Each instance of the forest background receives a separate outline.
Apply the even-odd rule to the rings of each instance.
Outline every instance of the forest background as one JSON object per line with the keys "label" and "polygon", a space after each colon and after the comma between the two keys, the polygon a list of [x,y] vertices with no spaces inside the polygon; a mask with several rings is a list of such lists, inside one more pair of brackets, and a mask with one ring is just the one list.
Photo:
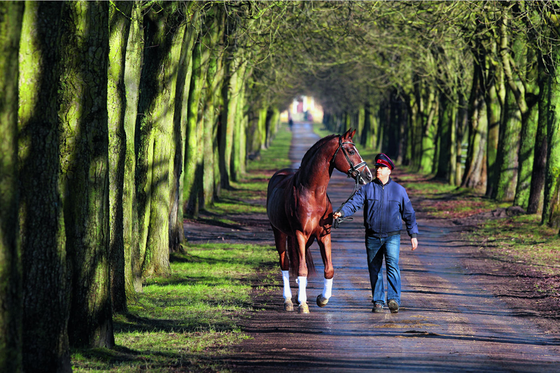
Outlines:
{"label": "forest background", "polygon": [[181,250],[184,217],[195,217],[244,175],[247,159],[270,145],[278,128],[279,114],[299,95],[313,96],[324,108],[324,125],[337,134],[357,127],[357,141],[364,147],[385,152],[401,164],[460,186],[484,191],[488,198],[509,202],[541,217],[541,224],[560,227],[560,153],[559,5],[558,1],[364,2],[267,1],[0,2],[0,295],[0,371],[68,371],[70,347],[111,347],[114,343],[112,317],[127,310],[148,277],[170,273],[169,254]]}

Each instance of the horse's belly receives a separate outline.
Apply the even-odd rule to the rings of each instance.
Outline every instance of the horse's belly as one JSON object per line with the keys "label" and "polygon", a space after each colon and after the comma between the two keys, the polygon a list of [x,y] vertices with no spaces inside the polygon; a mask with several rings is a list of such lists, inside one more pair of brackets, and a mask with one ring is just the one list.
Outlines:
{"label": "horse's belly", "polygon": [[286,200],[284,194],[284,190],[277,188],[275,188],[270,191],[269,196],[267,202],[267,214],[270,222],[273,226],[281,231],[286,234],[290,234],[290,226],[285,207]]}

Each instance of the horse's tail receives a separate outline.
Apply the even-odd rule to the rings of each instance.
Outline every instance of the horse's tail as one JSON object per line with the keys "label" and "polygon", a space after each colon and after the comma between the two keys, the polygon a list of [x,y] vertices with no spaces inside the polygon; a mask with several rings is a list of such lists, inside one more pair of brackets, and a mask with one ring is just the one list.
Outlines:
{"label": "horse's tail", "polygon": [[[294,277],[298,278],[299,266],[299,258],[295,236],[288,236],[288,252],[290,264],[290,274]],[[306,259],[306,263],[308,271],[308,277],[310,277],[316,273],[315,267],[312,256],[311,252],[310,247],[314,240],[313,238],[306,244],[306,251],[305,255]]]}

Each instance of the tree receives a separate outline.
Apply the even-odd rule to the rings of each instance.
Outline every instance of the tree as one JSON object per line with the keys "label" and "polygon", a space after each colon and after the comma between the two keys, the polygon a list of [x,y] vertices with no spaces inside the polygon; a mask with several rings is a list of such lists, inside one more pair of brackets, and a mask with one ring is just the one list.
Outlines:
{"label": "tree", "polygon": [[124,82],[126,95],[126,105],[124,117],[125,146],[124,173],[122,202],[123,220],[123,233],[125,288],[127,301],[135,299],[136,293],[142,291],[142,259],[139,235],[140,230],[139,219],[139,210],[136,187],[136,127],[138,115],[139,89],[144,48],[144,42],[143,23],[141,3],[134,1],[131,11],[130,25],[126,47],[125,58]]}
{"label": "tree", "polygon": [[[146,34],[146,42],[139,110],[141,118],[139,127],[141,154],[136,163],[142,165],[141,171],[142,183],[138,193],[142,193],[143,231],[141,246],[146,245],[140,250],[144,251],[142,270],[144,276],[163,275],[169,273],[169,227],[171,208],[171,194],[176,146],[173,138],[174,132],[174,114],[179,63],[184,42],[186,25],[182,20],[182,15],[173,9],[174,4],[166,3],[162,11],[150,9],[145,16]],[[178,152],[183,152],[179,146]]]}
{"label": "tree", "polygon": [[[189,96],[193,64],[193,48],[198,32],[195,24],[192,22],[186,24],[181,53],[178,68],[176,88],[176,96],[173,121],[174,123],[174,132],[173,137],[175,144],[175,148],[173,164],[173,171],[171,183],[171,204],[170,211],[169,233],[170,251],[175,252],[182,250],[180,246],[184,239],[183,216],[184,196],[183,189],[183,173],[186,150],[186,134],[188,118],[189,100]],[[186,18],[191,20],[196,17],[197,7],[197,3],[191,1],[185,9],[188,12]]]}
{"label": "tree", "polygon": [[539,90],[540,90],[538,106],[538,124],[535,142],[533,170],[530,193],[527,211],[530,215],[537,213],[542,202],[542,193],[544,189],[548,143],[547,142],[547,122],[549,117],[548,113],[549,91],[550,87],[549,82],[549,74],[546,70],[543,61],[544,55],[539,59],[538,70]]}
{"label": "tree", "polygon": [[[203,129],[201,119],[203,113],[199,109],[208,67],[209,50],[203,48],[202,36],[200,32],[193,48],[192,67],[191,81],[188,102],[188,110],[186,134],[186,144],[184,178],[184,210],[187,215],[198,217],[199,209],[199,195],[202,189],[202,173],[203,169],[202,158],[202,138]],[[206,29],[201,32],[208,32]]]}
{"label": "tree", "polygon": [[[131,21],[132,3],[128,2],[111,3],[110,11],[109,60],[107,83],[109,144],[109,200],[110,238],[109,245],[112,305],[115,312],[127,312],[127,294],[126,285],[132,286],[131,282],[126,281],[125,243],[124,238],[125,233],[124,226],[124,193],[127,138],[125,128],[126,104],[125,77],[126,55],[126,49]],[[134,289],[128,289],[128,294]]]}
{"label": "tree", "polygon": [[110,286],[109,233],[109,205],[108,146],[107,79],[109,47],[109,10],[107,2],[68,2],[63,4],[61,13],[60,68],[59,104],[57,114],[61,127],[60,165],[62,170],[61,187],[65,196],[63,203],[67,253],[72,276],[72,290],[68,330],[71,347],[112,347],[114,343]]}
{"label": "tree", "polygon": [[22,270],[20,253],[18,216],[19,200],[18,175],[18,134],[17,130],[18,106],[18,57],[24,7],[22,3],[10,2],[2,2],[0,6],[0,72],[0,90],[3,94],[0,98],[0,129],[3,139],[0,145],[0,208],[0,371],[15,372],[22,370]]}
{"label": "tree", "polygon": [[202,164],[203,170],[202,174],[203,178],[199,207],[204,209],[212,205],[215,197],[219,192],[220,183],[219,166],[218,129],[221,101],[221,89],[224,77],[223,54],[224,52],[221,43],[223,39],[224,30],[225,14],[220,7],[213,7],[206,13],[206,18],[208,29],[207,37],[204,43],[206,47],[209,51],[205,93],[204,100],[204,114],[202,118],[203,134]]}
{"label": "tree", "polygon": [[[59,35],[63,2],[32,2],[25,5],[20,48],[19,83],[20,100],[18,126],[20,205],[19,213],[21,250],[23,274],[23,332],[22,339],[23,371],[63,372],[71,370],[68,333],[71,285],[68,280],[71,276],[64,219],[60,156],[60,149],[62,130],[57,113],[57,101],[53,100],[60,86],[60,61]],[[50,18],[53,22],[42,22]]]}

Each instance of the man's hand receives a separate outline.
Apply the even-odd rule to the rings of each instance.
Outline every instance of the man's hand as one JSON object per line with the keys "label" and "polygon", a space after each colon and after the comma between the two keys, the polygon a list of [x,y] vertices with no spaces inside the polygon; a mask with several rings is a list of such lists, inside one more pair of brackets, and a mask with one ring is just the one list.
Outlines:
{"label": "man's hand", "polygon": [[341,212],[334,212],[333,215],[333,219],[337,219],[342,216]]}
{"label": "man's hand", "polygon": [[418,241],[416,237],[412,238],[411,237],[411,241],[412,249],[413,251],[417,249],[418,245]]}

